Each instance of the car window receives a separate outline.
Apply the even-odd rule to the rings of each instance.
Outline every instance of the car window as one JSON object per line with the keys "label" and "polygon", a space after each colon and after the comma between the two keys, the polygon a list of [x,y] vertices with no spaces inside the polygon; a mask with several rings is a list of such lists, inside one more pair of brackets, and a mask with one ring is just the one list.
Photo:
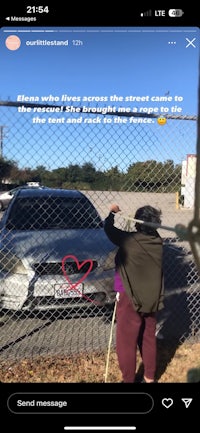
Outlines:
{"label": "car window", "polygon": [[13,196],[17,193],[18,189],[16,190],[11,190],[9,193],[10,196]]}
{"label": "car window", "polygon": [[48,196],[50,197],[27,197],[23,198],[17,197],[9,213],[6,225],[7,229],[26,230],[59,229],[66,229],[95,228],[102,227],[103,224],[99,215],[94,207],[87,198],[74,198],[54,197]]}

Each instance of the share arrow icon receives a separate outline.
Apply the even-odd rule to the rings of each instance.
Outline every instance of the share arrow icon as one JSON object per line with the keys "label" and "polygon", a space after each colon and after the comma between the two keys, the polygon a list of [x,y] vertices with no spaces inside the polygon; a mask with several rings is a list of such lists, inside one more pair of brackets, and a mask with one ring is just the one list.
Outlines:
{"label": "share arrow icon", "polygon": [[185,405],[185,406],[187,409],[190,405],[193,399],[194,398],[183,398],[181,399]]}

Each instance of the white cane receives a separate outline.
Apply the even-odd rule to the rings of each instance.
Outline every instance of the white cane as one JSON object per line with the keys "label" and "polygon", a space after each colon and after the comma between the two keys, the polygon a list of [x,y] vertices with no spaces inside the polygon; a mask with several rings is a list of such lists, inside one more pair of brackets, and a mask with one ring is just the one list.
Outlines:
{"label": "white cane", "polygon": [[117,293],[114,308],[112,318],[110,334],[109,342],[108,347],[107,357],[106,364],[105,379],[105,383],[107,382],[108,372],[109,363],[110,353],[111,346],[113,333],[114,324],[115,320],[116,312],[117,303],[119,299],[119,293]]}

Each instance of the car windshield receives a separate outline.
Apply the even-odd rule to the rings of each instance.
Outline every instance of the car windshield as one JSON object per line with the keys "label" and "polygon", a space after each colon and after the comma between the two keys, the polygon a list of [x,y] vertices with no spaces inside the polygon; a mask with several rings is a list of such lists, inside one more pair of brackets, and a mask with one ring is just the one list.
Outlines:
{"label": "car windshield", "polygon": [[52,197],[26,197],[22,198],[18,197],[13,204],[7,219],[6,228],[10,230],[35,230],[58,229],[77,229],[98,228],[102,227],[103,224],[99,215],[94,207],[87,198],[80,198]]}

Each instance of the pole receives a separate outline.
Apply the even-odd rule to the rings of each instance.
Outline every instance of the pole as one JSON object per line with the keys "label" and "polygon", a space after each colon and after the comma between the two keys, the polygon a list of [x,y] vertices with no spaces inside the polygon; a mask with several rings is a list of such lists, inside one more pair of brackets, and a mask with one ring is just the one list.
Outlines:
{"label": "pole", "polygon": [[113,313],[112,318],[110,334],[109,342],[108,347],[107,358],[106,363],[105,380],[105,384],[107,381],[108,372],[109,362],[110,352],[112,340],[113,333],[113,329],[115,320],[116,312],[117,302],[117,298],[115,301]]}
{"label": "pole", "polygon": [[0,157],[3,157],[3,145],[4,131],[5,125],[1,125],[3,126],[0,126]]}

